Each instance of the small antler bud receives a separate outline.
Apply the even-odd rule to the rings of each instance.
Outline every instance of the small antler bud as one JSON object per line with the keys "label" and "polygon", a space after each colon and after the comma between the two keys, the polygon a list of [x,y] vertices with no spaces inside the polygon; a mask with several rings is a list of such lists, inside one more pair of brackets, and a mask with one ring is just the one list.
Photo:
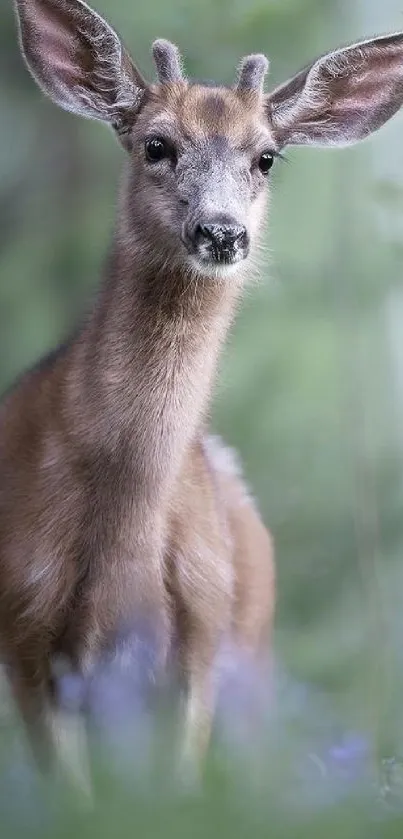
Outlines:
{"label": "small antler bud", "polygon": [[263,91],[264,79],[269,67],[269,61],[264,55],[260,54],[246,56],[242,61],[240,65],[236,89],[239,91]]}
{"label": "small antler bud", "polygon": [[183,81],[184,77],[182,71],[180,54],[178,48],[167,40],[159,39],[154,42],[152,47],[154,60],[156,65],[158,77],[161,84],[168,84]]}

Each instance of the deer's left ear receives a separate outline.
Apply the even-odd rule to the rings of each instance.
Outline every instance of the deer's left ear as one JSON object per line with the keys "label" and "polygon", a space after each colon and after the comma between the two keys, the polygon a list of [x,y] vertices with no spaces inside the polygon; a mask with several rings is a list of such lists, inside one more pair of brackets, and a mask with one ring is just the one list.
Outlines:
{"label": "deer's left ear", "polygon": [[123,144],[127,146],[125,119],[130,121],[139,109],[147,85],[135,66],[114,29],[82,0],[14,0],[19,23],[21,48],[29,69],[42,90],[59,106],[82,116],[104,121],[115,127]]}
{"label": "deer's left ear", "polygon": [[290,144],[339,145],[346,145],[359,141],[379,128],[397,112],[403,103],[403,32],[349,46],[324,56],[266,97],[269,118],[279,146]]}

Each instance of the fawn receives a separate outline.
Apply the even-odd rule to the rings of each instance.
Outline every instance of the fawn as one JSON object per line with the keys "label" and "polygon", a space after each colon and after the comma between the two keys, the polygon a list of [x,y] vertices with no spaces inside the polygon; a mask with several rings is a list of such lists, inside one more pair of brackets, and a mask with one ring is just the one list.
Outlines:
{"label": "fawn", "polygon": [[0,409],[0,647],[16,703],[38,750],[49,740],[48,710],[54,696],[52,658],[62,653],[80,673],[89,674],[105,650],[114,648],[119,628],[144,619],[157,639],[156,669],[164,670],[175,638],[186,687],[184,730],[186,749],[201,756],[207,747],[214,708],[213,665],[222,640],[228,637],[255,656],[268,642],[275,602],[275,577],[271,539],[227,449],[206,430],[206,415],[219,352],[235,313],[243,287],[253,273],[253,260],[265,216],[270,169],[284,146],[293,144],[342,145],[360,140],[388,121],[403,102],[403,33],[359,43],[324,56],[268,95],[263,90],[269,61],[262,55],[244,57],[233,87],[201,85],[185,78],[176,46],[159,39],[153,45],[158,83],[145,82],[115,31],[81,0],[15,0],[23,55],[37,84],[63,109],[110,124],[128,156],[120,193],[117,222],[104,282],[94,307],[72,340],[24,376],[5,398]]}

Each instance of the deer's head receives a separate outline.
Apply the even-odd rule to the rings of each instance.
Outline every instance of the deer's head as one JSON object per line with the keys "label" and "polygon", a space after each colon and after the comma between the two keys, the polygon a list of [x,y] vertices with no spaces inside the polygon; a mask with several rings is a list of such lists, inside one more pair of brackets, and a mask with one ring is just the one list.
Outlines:
{"label": "deer's head", "polygon": [[177,48],[165,41],[156,41],[152,47],[158,75],[158,83],[148,84],[132,61],[115,31],[81,0],[16,0],[21,34],[21,45],[29,68],[42,89],[62,108],[111,124],[130,157],[125,193],[125,234],[148,250],[151,258],[162,264],[168,257],[177,264],[191,268],[199,275],[214,277],[235,271],[251,252],[262,224],[271,167],[285,146],[310,144],[326,146],[354,144],[382,126],[400,107],[403,101],[403,32],[342,48],[317,60],[273,92],[264,93],[264,81],[269,61],[259,54],[243,59],[236,82],[231,88],[193,83],[184,77]]}

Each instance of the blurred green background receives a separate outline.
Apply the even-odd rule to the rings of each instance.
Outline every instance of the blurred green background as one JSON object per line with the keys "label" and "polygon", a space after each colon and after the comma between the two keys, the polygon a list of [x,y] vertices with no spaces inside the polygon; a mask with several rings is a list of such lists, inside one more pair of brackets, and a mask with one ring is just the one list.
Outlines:
{"label": "blurred green background", "polygon": [[[214,427],[241,452],[247,476],[275,538],[278,573],[278,606],[275,637],[276,656],[293,684],[302,684],[325,699],[347,730],[359,731],[369,738],[376,767],[403,755],[402,695],[403,573],[403,211],[403,113],[359,147],[343,150],[292,149],[273,171],[271,212],[261,283],[249,291],[224,357],[214,408]],[[11,2],[2,0],[0,17],[0,391],[6,388],[17,374],[69,334],[97,284],[114,220],[116,185],[123,154],[107,130],[64,113],[43,98],[26,71],[18,51]],[[271,84],[278,83],[322,52],[348,42],[403,28],[403,14],[398,0],[234,0],[151,0],[97,0],[96,6],[119,30],[144,74],[153,74],[149,45],[156,36],[169,37],[181,47],[189,75],[231,83],[239,57],[249,52],[265,52],[271,59]],[[244,836],[250,822],[237,822],[232,798],[205,809],[206,831],[200,828],[202,816],[171,815],[172,836],[187,836],[198,824],[200,836],[220,831]],[[336,810],[326,821],[310,824],[307,836],[373,835],[361,825],[359,810]],[[401,825],[389,823],[373,836],[401,836]],[[164,819],[149,835],[167,833]],[[268,822],[255,827],[255,835],[266,835]],[[287,835],[280,816],[278,836]],[[267,835],[277,835],[274,823]]]}

